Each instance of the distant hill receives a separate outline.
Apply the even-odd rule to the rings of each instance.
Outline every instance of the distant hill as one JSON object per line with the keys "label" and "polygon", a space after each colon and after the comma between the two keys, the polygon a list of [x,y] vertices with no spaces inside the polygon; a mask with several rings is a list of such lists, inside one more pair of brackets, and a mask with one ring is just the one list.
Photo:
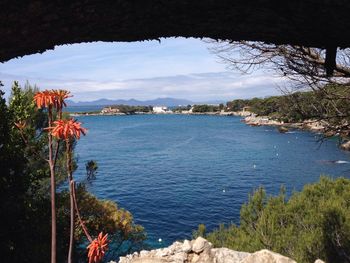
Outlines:
{"label": "distant hill", "polygon": [[122,105],[139,106],[146,106],[150,105],[155,106],[163,106],[172,107],[182,105],[194,104],[194,102],[185,99],[167,98],[156,98],[158,99],[150,100],[146,100],[144,101],[132,99],[126,100],[117,100],[101,99],[93,101],[77,102],[73,102],[75,101],[68,100],[67,103],[70,106],[93,106],[97,105],[100,106],[117,105],[124,104]]}

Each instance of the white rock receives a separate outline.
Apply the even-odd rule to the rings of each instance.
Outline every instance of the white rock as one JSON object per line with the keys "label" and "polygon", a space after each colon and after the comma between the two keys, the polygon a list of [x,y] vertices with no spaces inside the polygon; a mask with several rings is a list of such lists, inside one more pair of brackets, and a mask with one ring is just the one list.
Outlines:
{"label": "white rock", "polygon": [[207,240],[201,237],[198,237],[193,243],[192,247],[192,251],[198,254],[199,253],[200,253],[204,250],[208,248],[211,248],[211,246]]}
{"label": "white rock", "polygon": [[[263,250],[253,253],[240,252],[224,248],[212,248],[212,244],[203,238],[199,237],[195,240],[190,241],[186,240],[183,243],[177,242],[166,248],[159,249],[148,251],[143,250],[139,254],[137,253],[132,254],[125,257],[120,257],[119,263],[296,263],[295,261],[276,253],[267,250]],[[322,260],[318,260],[314,263],[324,263]]]}
{"label": "white rock", "polygon": [[296,261],[276,253],[272,252],[268,250],[264,249],[265,250],[261,250],[250,255],[242,260],[241,263],[288,263],[296,263]]}
{"label": "white rock", "polygon": [[179,252],[169,257],[169,262],[176,263],[182,263],[187,262],[187,253],[183,252]]}
{"label": "white rock", "polygon": [[190,241],[186,240],[185,240],[183,244],[182,245],[182,246],[181,250],[186,253],[190,252],[192,249],[192,247]]}
{"label": "white rock", "polygon": [[174,254],[178,252],[182,252],[182,245],[184,245],[180,242],[177,241],[175,242],[170,246],[168,247],[170,251],[169,250],[169,254]]}
{"label": "white rock", "polygon": [[199,256],[200,255],[194,254],[192,258],[191,263],[195,263],[199,262]]}
{"label": "white rock", "polygon": [[236,251],[226,248],[215,248],[217,249],[212,249],[212,252],[215,253],[215,257],[216,263],[239,263],[245,258],[252,254],[250,253],[244,252],[240,252]]}
{"label": "white rock", "polygon": [[157,249],[155,255],[157,257],[165,257],[169,255],[170,254],[170,250],[169,248],[165,248],[163,249]]}
{"label": "white rock", "polygon": [[119,263],[127,263],[128,261],[127,257],[120,257],[119,259]]}
{"label": "white rock", "polygon": [[213,253],[212,252],[210,248],[212,247],[207,247],[199,254],[199,258],[198,262],[203,263],[212,263],[214,262],[215,254]]}
{"label": "white rock", "polygon": [[139,254],[141,258],[142,257],[149,255],[147,254],[150,254],[150,251],[142,250],[142,252],[141,250]]}
{"label": "white rock", "polygon": [[130,261],[130,263],[165,263],[169,262],[167,260],[152,258],[141,258],[137,259]]}

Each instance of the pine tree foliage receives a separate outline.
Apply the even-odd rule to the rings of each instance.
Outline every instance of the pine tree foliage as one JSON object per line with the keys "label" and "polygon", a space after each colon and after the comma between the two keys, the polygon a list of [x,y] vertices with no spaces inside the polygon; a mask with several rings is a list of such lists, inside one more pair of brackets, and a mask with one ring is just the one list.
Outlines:
{"label": "pine tree foliage", "polygon": [[253,252],[265,248],[285,255],[299,262],[312,263],[319,258],[328,262],[350,262],[350,180],[344,178],[332,179],[323,175],[318,183],[306,185],[301,192],[296,192],[287,200],[284,188],[278,196],[268,196],[263,188],[259,188],[249,197],[249,201],[242,206],[240,216],[240,225],[222,225],[217,229],[206,235],[207,239],[217,247],[227,247],[235,250]]}

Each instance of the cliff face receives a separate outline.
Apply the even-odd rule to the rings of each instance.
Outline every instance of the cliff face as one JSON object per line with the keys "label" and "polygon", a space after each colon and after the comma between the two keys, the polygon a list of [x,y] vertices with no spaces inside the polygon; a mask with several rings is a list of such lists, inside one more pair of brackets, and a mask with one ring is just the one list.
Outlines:
{"label": "cliff face", "polygon": [[[147,251],[142,251],[125,257],[121,257],[119,263],[296,263],[294,260],[268,250],[262,250],[254,253],[240,252],[224,248],[213,248],[212,244],[203,238],[199,237],[195,240],[190,241],[186,240],[183,243],[177,242],[166,248]],[[315,263],[325,263],[320,260],[316,260]]]}

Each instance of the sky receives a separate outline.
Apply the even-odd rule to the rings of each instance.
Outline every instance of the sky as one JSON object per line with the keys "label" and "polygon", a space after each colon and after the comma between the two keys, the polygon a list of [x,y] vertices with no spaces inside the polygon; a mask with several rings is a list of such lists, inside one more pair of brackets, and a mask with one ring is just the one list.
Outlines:
{"label": "sky", "polygon": [[112,99],[130,99],[147,100],[163,97],[182,98],[197,102],[222,100],[226,101],[239,98],[264,97],[279,94],[278,86],[283,81],[269,73],[260,71],[247,75],[229,70],[226,64],[222,63],[216,55],[210,52],[211,44],[198,39],[169,38],[159,41],[148,41],[127,43],[121,42],[106,43],[98,42],[56,46],[54,50],[50,50],[40,54],[29,55],[0,64],[0,79],[4,85],[3,89],[8,96],[13,81],[17,80],[23,85],[27,80],[31,84],[35,84],[41,89],[67,89],[72,92],[74,101],[90,101],[103,98]]}

